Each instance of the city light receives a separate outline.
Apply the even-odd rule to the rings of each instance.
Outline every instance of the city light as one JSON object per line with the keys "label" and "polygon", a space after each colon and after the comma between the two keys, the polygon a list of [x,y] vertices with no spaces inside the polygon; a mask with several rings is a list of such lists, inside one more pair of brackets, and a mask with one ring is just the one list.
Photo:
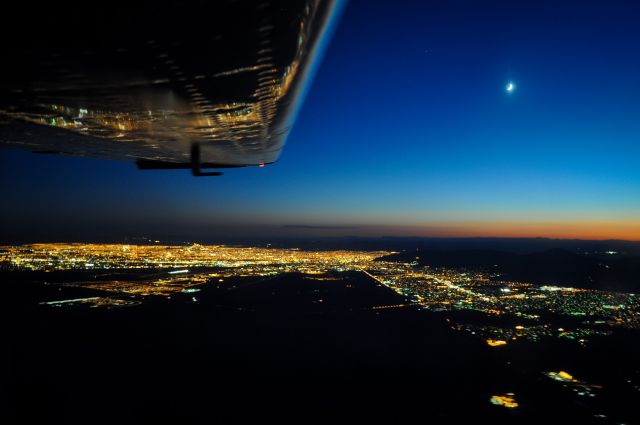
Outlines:
{"label": "city light", "polygon": [[513,393],[507,393],[504,395],[495,395],[491,397],[490,401],[492,404],[502,406],[508,408],[515,408],[519,406],[519,405],[515,400]]}
{"label": "city light", "polygon": [[[465,332],[483,340],[490,347],[506,346],[519,340],[538,342],[550,337],[585,346],[594,338],[610,336],[616,329],[640,329],[640,296],[628,293],[533,284],[528,282],[504,281],[481,270],[423,267],[413,263],[382,260],[393,252],[340,250],[330,251],[264,247],[237,247],[222,245],[100,244],[57,243],[0,247],[0,264],[7,269],[42,271],[73,270],[165,270],[137,280],[93,280],[65,284],[101,291],[111,295],[72,302],[67,305],[92,304],[103,307],[117,307],[134,305],[149,296],[168,297],[175,293],[197,291],[202,284],[226,285],[235,278],[273,276],[284,273],[301,273],[314,279],[328,282],[336,278],[327,273],[358,272],[402,296],[405,301],[391,305],[375,305],[370,308],[377,310],[416,308],[439,314],[447,314],[447,322],[452,330]],[[490,322],[468,320],[451,313],[473,311],[494,319]]]}

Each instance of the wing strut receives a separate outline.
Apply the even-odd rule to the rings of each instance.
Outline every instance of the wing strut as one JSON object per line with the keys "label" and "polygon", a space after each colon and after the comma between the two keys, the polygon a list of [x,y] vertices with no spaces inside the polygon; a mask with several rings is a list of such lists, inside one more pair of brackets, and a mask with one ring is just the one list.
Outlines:
{"label": "wing strut", "polygon": [[[201,168],[219,168],[212,164],[202,164],[200,157],[200,147],[199,143],[195,142],[191,146],[191,159],[190,163],[182,163],[174,162],[139,159],[136,162],[137,168],[141,170],[157,170],[180,169],[191,169],[192,175],[195,176],[219,176],[224,173],[216,171],[203,172]],[[229,168],[234,166],[222,166]]]}
{"label": "wing strut", "polygon": [[206,172],[202,172],[201,167],[202,165],[200,159],[200,143],[194,142],[191,146],[191,170],[193,176],[219,176],[224,173],[216,171]]}

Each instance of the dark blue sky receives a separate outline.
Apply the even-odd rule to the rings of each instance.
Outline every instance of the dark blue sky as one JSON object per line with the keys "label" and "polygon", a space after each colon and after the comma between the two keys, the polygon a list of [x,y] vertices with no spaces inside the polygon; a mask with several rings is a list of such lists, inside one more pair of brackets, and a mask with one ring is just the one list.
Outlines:
{"label": "dark blue sky", "polygon": [[[237,226],[247,227],[244,232],[266,232],[266,226],[288,233],[318,233],[322,230],[280,229],[283,225],[354,226],[358,228],[329,230],[327,234],[372,234],[544,236],[640,239],[640,4],[633,1],[467,1],[351,1],[345,9],[278,164],[262,168],[229,170],[222,178],[192,178],[188,172],[140,172],[130,163],[34,155],[17,151],[1,150],[0,162],[6,205],[2,210],[3,233],[8,237],[68,237],[105,234],[165,234],[214,235],[239,231]],[[504,89],[510,80],[517,86],[512,94]]]}

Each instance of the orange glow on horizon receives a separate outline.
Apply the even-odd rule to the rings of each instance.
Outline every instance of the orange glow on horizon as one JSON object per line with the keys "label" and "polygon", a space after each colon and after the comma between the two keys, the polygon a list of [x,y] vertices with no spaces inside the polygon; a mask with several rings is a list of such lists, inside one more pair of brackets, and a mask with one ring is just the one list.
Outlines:
{"label": "orange glow on horizon", "polygon": [[640,241],[640,224],[587,223],[480,223],[478,224],[467,224],[421,227],[415,226],[413,235],[418,236],[463,237],[492,237],[515,238],[530,238],[541,237],[557,239],[570,239],[601,240],[614,239],[636,241]]}
{"label": "orange glow on horizon", "polygon": [[483,223],[465,224],[445,226],[442,230],[443,234],[450,232],[450,236],[465,237],[505,237],[509,238],[524,237],[542,237],[562,239],[579,239],[598,240],[615,239],[640,241],[640,220],[636,222],[569,222],[523,223],[512,222],[504,223]]}
{"label": "orange glow on horizon", "polygon": [[[377,225],[373,223],[362,226],[354,226],[346,231],[351,235],[371,236],[426,237],[462,238],[472,237],[523,238],[535,238],[601,240],[612,239],[634,241],[640,241],[640,219],[638,220],[601,221],[558,221],[522,222],[510,221],[498,222],[494,221],[462,222],[424,222],[420,224],[408,225],[395,225],[391,224]],[[345,233],[338,230],[334,233]],[[322,233],[328,233],[324,229]]]}

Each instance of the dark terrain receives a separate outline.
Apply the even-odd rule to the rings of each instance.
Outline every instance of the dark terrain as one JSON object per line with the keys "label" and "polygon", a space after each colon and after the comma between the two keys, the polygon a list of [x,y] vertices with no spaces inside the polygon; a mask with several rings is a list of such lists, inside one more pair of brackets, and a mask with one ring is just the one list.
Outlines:
{"label": "dark terrain", "polygon": [[[295,273],[269,278],[245,278],[205,285],[195,294],[177,293],[169,298],[149,297],[140,306],[121,308],[53,307],[38,305],[37,301],[92,296],[103,292],[41,284],[33,275],[4,272],[2,276],[10,357],[8,381],[9,406],[6,423],[126,424],[191,423],[199,424],[368,422],[383,423],[470,423],[634,423],[640,392],[632,389],[640,383],[638,334],[619,333],[585,347],[554,340],[538,344],[523,342],[496,349],[467,334],[453,332],[446,324],[447,313],[430,313],[413,308],[372,310],[371,306],[403,304],[404,298],[357,272],[335,274],[338,280],[319,281]],[[594,399],[585,400],[541,374],[550,370],[567,370],[585,380],[605,386]],[[491,396],[513,392],[520,406],[510,410],[488,403]]]}
{"label": "dark terrain", "polygon": [[426,248],[407,251],[383,257],[386,261],[415,262],[420,266],[479,269],[485,270],[495,275],[497,279],[553,285],[579,287],[583,288],[632,292],[640,292],[640,255],[633,255],[625,253],[608,254],[604,252],[572,252],[568,250],[557,248],[538,252],[524,253],[490,250],[434,250]]}

